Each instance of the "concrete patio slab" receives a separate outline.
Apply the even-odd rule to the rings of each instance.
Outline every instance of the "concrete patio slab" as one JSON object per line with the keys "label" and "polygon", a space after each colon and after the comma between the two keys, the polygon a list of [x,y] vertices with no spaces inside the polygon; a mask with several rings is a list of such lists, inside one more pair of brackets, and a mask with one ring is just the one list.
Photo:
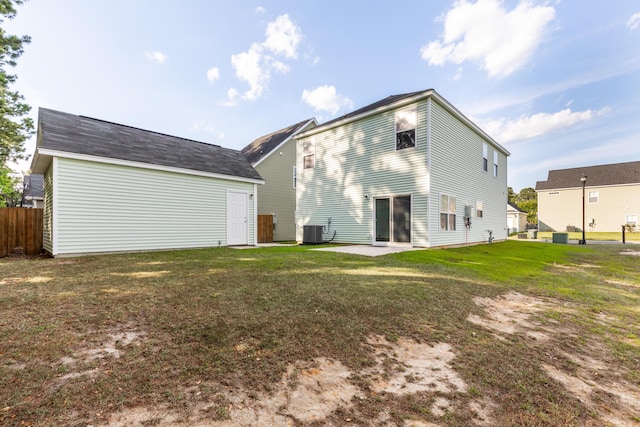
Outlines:
{"label": "concrete patio slab", "polygon": [[405,247],[386,247],[380,246],[358,245],[350,245],[346,246],[329,246],[312,249],[318,251],[325,251],[361,255],[374,257],[395,253],[424,249],[425,248]]}

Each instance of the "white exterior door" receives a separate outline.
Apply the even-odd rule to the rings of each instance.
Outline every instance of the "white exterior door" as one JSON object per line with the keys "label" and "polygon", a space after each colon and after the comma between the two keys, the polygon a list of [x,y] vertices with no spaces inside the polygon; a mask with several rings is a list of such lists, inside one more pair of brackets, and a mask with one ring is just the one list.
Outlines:
{"label": "white exterior door", "polygon": [[227,196],[227,245],[248,245],[248,208],[247,193],[228,191]]}

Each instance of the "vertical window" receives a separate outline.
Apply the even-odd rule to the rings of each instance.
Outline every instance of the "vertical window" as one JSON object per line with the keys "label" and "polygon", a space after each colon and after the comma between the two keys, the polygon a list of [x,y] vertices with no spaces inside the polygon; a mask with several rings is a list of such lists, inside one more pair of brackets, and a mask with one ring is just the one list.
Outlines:
{"label": "vertical window", "polygon": [[488,171],[488,147],[487,143],[483,143],[483,148],[482,146],[483,152],[483,169],[485,172]]}
{"label": "vertical window", "polygon": [[293,170],[292,177],[293,188],[296,188],[297,184],[297,166],[293,166]]}
{"label": "vertical window", "polygon": [[481,218],[483,217],[483,205],[482,201],[477,201],[476,204],[476,217]]}
{"label": "vertical window", "polygon": [[595,204],[599,202],[599,192],[597,191],[589,191],[588,194],[588,203],[591,204]]}
{"label": "vertical window", "polygon": [[440,201],[440,230],[456,230],[456,198],[452,196],[441,194]]}
{"label": "vertical window", "polygon": [[315,166],[315,144],[313,140],[307,140],[302,142],[303,150],[303,169],[313,169]]}
{"label": "vertical window", "polygon": [[396,139],[396,150],[415,147],[416,143],[417,110],[414,107],[413,109],[405,110],[396,112],[395,117]]}
{"label": "vertical window", "polygon": [[498,153],[499,152],[495,151],[493,153],[493,164],[494,162],[493,169],[493,173],[494,177],[497,177],[498,175]]}

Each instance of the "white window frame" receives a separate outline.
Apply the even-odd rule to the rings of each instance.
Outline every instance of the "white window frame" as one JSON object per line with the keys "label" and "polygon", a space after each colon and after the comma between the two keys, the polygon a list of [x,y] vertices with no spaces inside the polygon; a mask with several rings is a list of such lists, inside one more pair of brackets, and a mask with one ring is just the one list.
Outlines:
{"label": "white window frame", "polygon": [[493,170],[493,176],[496,177],[498,176],[498,153],[499,152],[495,151],[493,153],[493,163],[494,161]]}
{"label": "white window frame", "polygon": [[301,142],[302,146],[302,150],[303,156],[302,158],[303,162],[303,169],[315,169],[315,142],[312,138]]}
{"label": "white window frame", "polygon": [[481,201],[476,201],[476,217],[479,218],[483,218],[483,211],[484,213],[483,206],[483,202]]}
{"label": "white window frame", "polygon": [[[413,107],[396,112],[394,121],[395,127],[395,150],[398,151],[411,148],[416,148],[417,144],[417,108]],[[408,132],[413,132],[413,138],[412,145],[399,144],[400,135]]]}
{"label": "white window frame", "polygon": [[297,166],[294,165],[293,167],[292,174],[292,180],[293,188],[295,189],[297,186]]}
{"label": "white window frame", "polygon": [[[592,191],[588,191],[588,203],[591,204],[598,204],[599,202],[599,192],[598,190],[594,190]],[[592,201],[592,198],[596,200]],[[594,196],[591,195],[594,194]]]}
{"label": "white window frame", "polygon": [[482,166],[484,171],[487,172],[488,170],[488,144],[485,142],[484,141],[482,147],[483,161]]}
{"label": "white window frame", "polygon": [[[440,196],[439,217],[440,219],[440,231],[456,231],[456,223],[457,219],[456,214],[457,206],[457,202],[455,197],[447,194],[441,193]],[[443,215],[446,215],[446,220],[443,224]],[[443,205],[447,205],[444,208]]]}
{"label": "white window frame", "polygon": [[631,225],[635,228],[639,227],[638,226],[638,215],[636,214],[628,214],[626,215],[625,216],[625,225]]}

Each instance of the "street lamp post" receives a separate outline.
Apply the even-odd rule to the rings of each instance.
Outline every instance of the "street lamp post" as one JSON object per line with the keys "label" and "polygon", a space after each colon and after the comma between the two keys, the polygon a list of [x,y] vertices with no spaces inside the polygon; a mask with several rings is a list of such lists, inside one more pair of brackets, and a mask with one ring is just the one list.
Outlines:
{"label": "street lamp post", "polygon": [[586,243],[585,232],[585,190],[587,178],[587,176],[583,174],[580,179],[582,183],[582,240],[579,241],[579,244],[585,245]]}

